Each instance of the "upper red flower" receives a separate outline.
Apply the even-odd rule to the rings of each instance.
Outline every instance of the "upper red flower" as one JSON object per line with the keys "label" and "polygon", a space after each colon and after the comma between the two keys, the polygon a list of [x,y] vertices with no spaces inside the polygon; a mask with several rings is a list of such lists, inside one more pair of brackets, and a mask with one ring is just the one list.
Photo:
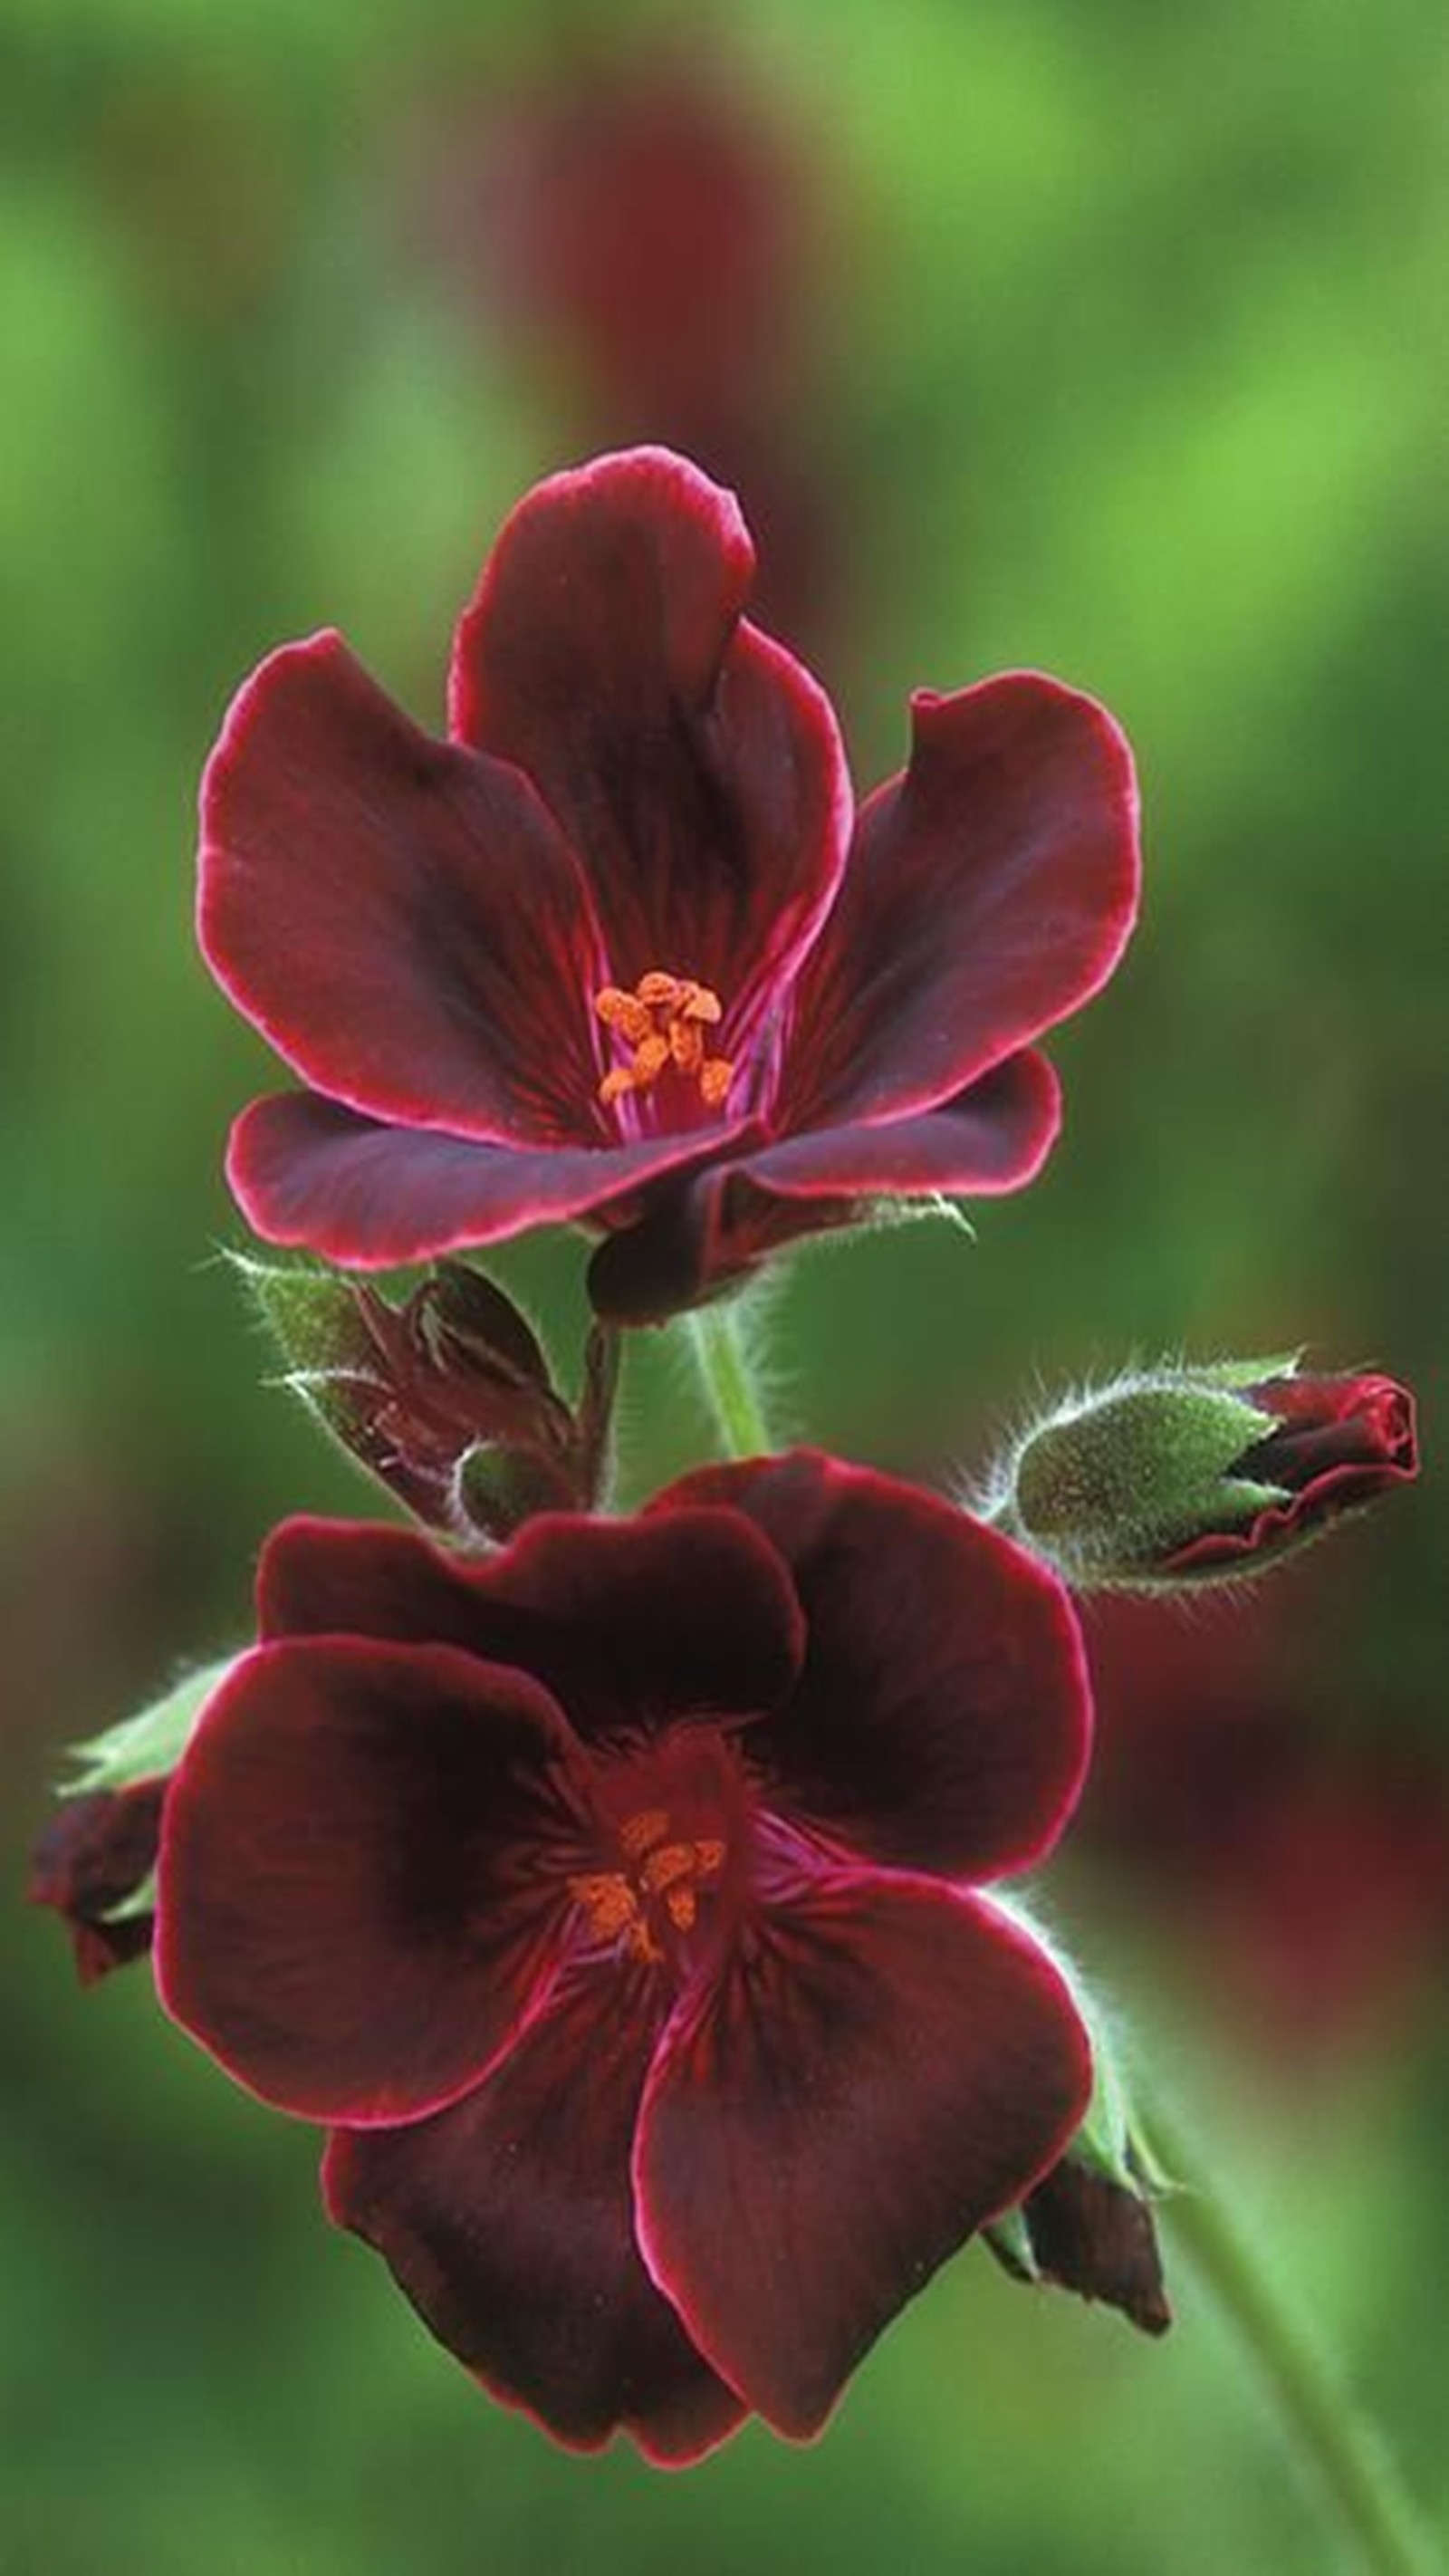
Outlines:
{"label": "upper red flower", "polygon": [[229,994],[309,1087],[253,1104],[234,1129],[228,1172],[241,1207],[260,1234],[360,1266],[384,1266],[488,1242],[544,1221],[581,1218],[607,1234],[590,1273],[596,1306],[617,1321],[649,1321],[701,1298],[776,1245],[894,1195],[1001,1192],[1033,1177],[1060,1122],[1057,1082],[1031,1042],[1101,986],[1129,935],[1137,893],[1136,801],[1129,750],[1103,709],[1048,678],[1013,673],[952,696],[917,696],[911,764],[855,814],[838,728],[823,692],[793,655],[742,618],[754,554],[735,501],[676,455],[642,448],[542,483],[509,518],[455,640],[447,744],[413,726],[330,632],[270,656],[236,699],[204,781],[199,931],[207,959]]}
{"label": "upper red flower", "polygon": [[657,2460],[695,2458],[756,2409],[787,2435],[812,2434],[881,2327],[970,2233],[1030,2190],[1080,2124],[1092,2083],[1088,2040],[1057,1968],[1010,1916],[971,1888],[1035,1861],[1053,1842],[1080,1789],[1090,1717],[1079,1638],[1063,1588],[1011,1543],[910,1487],[807,1453],[692,1476],[634,1522],[545,1517],[490,1561],[450,1559],[407,1532],[295,1520],[273,1537],[260,1570],[261,1643],[217,1691],[175,1776],[165,1805],[157,1970],[167,2008],[244,2083],[284,2110],[335,2126],[323,2173],[330,2213],[376,2245],[437,2335],[492,2389],[582,2448],[623,2427]]}

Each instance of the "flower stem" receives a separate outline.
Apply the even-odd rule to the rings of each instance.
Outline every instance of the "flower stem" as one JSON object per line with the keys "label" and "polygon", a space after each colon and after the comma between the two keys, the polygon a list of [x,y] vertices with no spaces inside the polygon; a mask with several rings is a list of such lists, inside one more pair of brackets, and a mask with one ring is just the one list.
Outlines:
{"label": "flower stem", "polygon": [[718,1304],[692,1312],[684,1319],[699,1379],[725,1456],[735,1458],[765,1455],[772,1447],[771,1434],[744,1341],[737,1304]]}
{"label": "flower stem", "polygon": [[1256,2373],[1285,2447],[1305,2480],[1315,2489],[1344,2542],[1348,2562],[1380,2576],[1432,2576],[1436,2560],[1381,2436],[1357,2411],[1314,2337],[1214,2179],[1195,2179],[1193,2149],[1155,2094],[1145,2101],[1139,2070],[1133,2088],[1151,2145],[1180,2186],[1162,2205],[1162,2214]]}

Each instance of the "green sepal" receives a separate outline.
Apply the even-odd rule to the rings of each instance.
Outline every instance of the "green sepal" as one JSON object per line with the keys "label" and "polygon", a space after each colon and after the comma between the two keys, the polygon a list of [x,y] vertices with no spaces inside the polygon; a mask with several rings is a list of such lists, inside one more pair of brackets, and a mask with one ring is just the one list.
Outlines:
{"label": "green sepal", "polygon": [[375,1365],[375,1354],[357,1310],[355,1285],[321,1266],[299,1263],[280,1265],[263,1263],[250,1254],[228,1249],[223,1256],[242,1282],[256,1310],[287,1363],[288,1381],[303,1396],[310,1396],[309,1380]]}
{"label": "green sepal", "polygon": [[1049,1421],[1026,1440],[1015,1465],[1015,1509],[1025,1529],[1047,1541],[1060,1538],[1092,1555],[1149,1552],[1202,1533],[1205,1511],[1213,1521],[1251,1518],[1253,1506],[1239,1504],[1244,1487],[1225,1482],[1232,1465],[1273,1429],[1273,1418],[1226,1390],[1179,1384],[1128,1383],[1078,1412]]}
{"label": "green sepal", "polygon": [[77,1776],[61,1784],[58,1795],[71,1796],[120,1791],[141,1782],[167,1776],[175,1768],[187,1746],[205,1703],[239,1658],[235,1655],[221,1658],[189,1673],[161,1698],[137,1714],[69,1749],[69,1757],[80,1766]]}
{"label": "green sepal", "polygon": [[1128,2098],[1111,2044],[1089,2018],[1094,2071],[1093,2091],[1082,2124],[1066,2150],[1067,2155],[1089,2165],[1123,2189],[1137,2188],[1131,2153],[1131,2126]]}
{"label": "green sepal", "polygon": [[98,1918],[105,1923],[118,1923],[155,1913],[157,1906],[157,1870],[154,1865],[137,1887],[106,1910]]}
{"label": "green sepal", "polygon": [[1194,1365],[1191,1372],[1194,1377],[1227,1389],[1257,1386],[1296,1375],[1304,1355],[1305,1345],[1294,1349],[1258,1358]]}
{"label": "green sepal", "polygon": [[1224,1379],[1243,1377],[1255,1397],[1270,1380],[1246,1379],[1248,1369],[1284,1372],[1281,1362],[1253,1361],[1204,1370],[1164,1368],[1134,1372],[1063,1402],[1025,1431],[989,1479],[984,1506],[999,1527],[1045,1557],[1073,1585],[1155,1588],[1178,1581],[1169,1570],[1176,1554],[1206,1536],[1246,1529],[1264,1511],[1292,1500],[1282,1487],[1235,1471],[1280,1427],[1280,1416]]}
{"label": "green sepal", "polygon": [[1030,2230],[1022,2204],[1017,2204],[995,2219],[982,2231],[994,2252],[1009,2271],[1023,2279],[1034,2283],[1041,2279]]}

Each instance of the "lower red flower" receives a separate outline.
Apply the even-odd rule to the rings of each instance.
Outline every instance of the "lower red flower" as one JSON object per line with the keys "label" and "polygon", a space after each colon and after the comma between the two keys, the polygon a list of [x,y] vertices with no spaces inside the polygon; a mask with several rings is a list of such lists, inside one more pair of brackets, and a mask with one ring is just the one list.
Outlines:
{"label": "lower red flower", "polygon": [[1018,1923],[974,1889],[1042,1856],[1076,1801],[1090,1713],[1075,1617],[1059,1584],[1006,1540],[893,1480],[808,1454],[692,1476],[632,1523],[545,1517],[493,1559],[456,1562],[409,1533],[295,1520],[270,1542],[260,1576],[261,1643],[218,1691],[171,1786],[163,1835],[157,1969],[166,2006],[240,2081],[277,2106],[333,2127],[323,2177],[330,2214],[377,2246],[434,2332],[491,2390],[576,2447],[596,2448],[621,2426],[657,2461],[697,2458],[755,2409],[788,2436],[814,2434],[882,2326],[969,2235],[1032,2188],[1079,2126],[1091,2086],[1089,2044],[1060,1973]]}

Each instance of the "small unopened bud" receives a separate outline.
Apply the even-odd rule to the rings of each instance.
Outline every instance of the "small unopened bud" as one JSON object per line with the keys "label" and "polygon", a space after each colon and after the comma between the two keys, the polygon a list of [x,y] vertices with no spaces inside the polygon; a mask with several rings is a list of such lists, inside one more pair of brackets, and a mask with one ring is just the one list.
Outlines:
{"label": "small unopened bud", "polygon": [[985,2228],[985,2241],[1006,2270],[1020,2281],[1063,2288],[1085,2299],[1113,2306],[1141,2331],[1157,2337],[1171,2325],[1152,2203],[1172,2186],[1145,2136],[1133,2104],[1130,2069],[1118,2031],[1083,1985],[1079,1972],[1052,1945],[1058,1966],[1067,1977],[1091,2042],[1095,2082],[1086,2115],[1062,2156],[1021,2201]]}
{"label": "small unopened bud", "polygon": [[33,1848],[26,1890],[28,1901],[55,1909],[70,1933],[76,1968],[82,1984],[91,1984],[150,1949],[154,1916],[154,1876],[166,1782],[158,1780],[115,1791],[95,1791],[67,1800],[58,1807]]}
{"label": "small unopened bud", "polygon": [[1018,2207],[985,2231],[988,2246],[1014,2278],[1068,2290],[1082,2298],[1114,2307],[1142,2332],[1158,2337],[1172,2324],[1151,2202],[1145,2192],[1122,2183],[1070,2153],[1053,2166]]}
{"label": "small unopened bud", "polygon": [[213,1692],[236,1660],[225,1658],[189,1673],[153,1704],[72,1750],[77,1776],[62,1788],[58,1807],[33,1848],[26,1891],[29,1901],[55,1909],[69,1931],[81,1983],[91,1984],[150,1949],[154,1916],[156,1860],[167,1784]]}
{"label": "small unopened bud", "polygon": [[465,1264],[445,1261],[399,1306],[369,1287],[321,1267],[268,1267],[245,1256],[236,1263],[288,1364],[286,1382],[336,1440],[427,1524],[461,1538],[502,1542],[538,1510],[592,1508],[605,1479],[617,1353],[615,1338],[596,1326],[586,1349],[583,1393],[576,1413],[555,1389],[543,1350],[526,1319],[497,1285]]}
{"label": "small unopened bud", "polygon": [[1045,1558],[1074,1586],[1173,1589],[1254,1575],[1324,1531],[1331,1522],[1417,1474],[1414,1408],[1409,1392],[1382,1374],[1306,1375],[1291,1359],[1134,1372],[1061,1404],[1025,1432],[992,1475],[984,1508],[999,1525]]}

